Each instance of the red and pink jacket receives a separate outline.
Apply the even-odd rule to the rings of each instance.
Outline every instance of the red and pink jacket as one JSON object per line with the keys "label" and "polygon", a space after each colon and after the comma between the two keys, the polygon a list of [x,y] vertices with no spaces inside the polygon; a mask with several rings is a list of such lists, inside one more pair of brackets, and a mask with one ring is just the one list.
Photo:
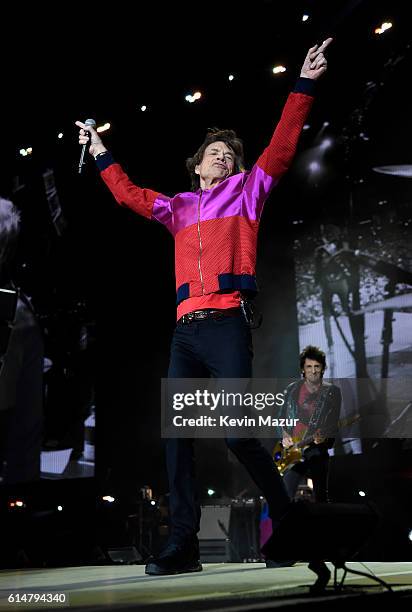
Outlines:
{"label": "red and pink jacket", "polygon": [[175,264],[177,303],[190,297],[225,291],[257,292],[255,273],[257,236],[264,203],[290,165],[295,154],[299,137],[313,101],[314,80],[299,78],[293,92],[289,95],[280,120],[268,145],[251,170],[230,176],[211,189],[180,193],[172,197],[147,189],[143,189],[132,183],[119,164],[115,163],[110,152],[98,157],[97,162],[102,177],[118,203],[149,219],[154,219],[165,225],[175,238]]}

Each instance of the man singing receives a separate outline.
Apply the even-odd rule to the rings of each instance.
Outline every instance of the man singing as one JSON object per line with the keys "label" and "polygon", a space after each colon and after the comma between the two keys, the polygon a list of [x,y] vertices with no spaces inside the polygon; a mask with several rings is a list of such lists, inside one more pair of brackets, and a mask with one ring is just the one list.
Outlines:
{"label": "man singing", "polygon": [[[94,128],[79,121],[75,124],[80,127],[79,144],[90,143],[89,151],[95,158],[103,179],[120,205],[126,206],[149,219],[154,219],[165,225],[175,238],[175,264],[177,299],[177,323],[172,343],[168,377],[173,378],[250,378],[252,371],[252,346],[250,329],[242,313],[241,304],[245,296],[253,296],[257,291],[255,272],[257,235],[264,203],[292,162],[300,134],[312,104],[315,81],[328,69],[324,52],[333,39],[329,39],[309,49],[294,91],[290,94],[271,140],[251,171],[244,171],[242,143],[232,130],[211,130],[194,156],[186,162],[191,175],[193,191],[180,193],[172,197],[134,185],[106,148]],[[162,575],[201,571],[197,534],[200,520],[200,508],[196,492],[193,439],[169,439],[166,448],[170,493],[171,535],[167,546],[157,558],[150,560],[146,568],[147,574]],[[227,439],[228,446],[246,468],[267,499],[272,520],[277,523],[288,508],[289,499],[281,478],[269,454],[256,439]]]}

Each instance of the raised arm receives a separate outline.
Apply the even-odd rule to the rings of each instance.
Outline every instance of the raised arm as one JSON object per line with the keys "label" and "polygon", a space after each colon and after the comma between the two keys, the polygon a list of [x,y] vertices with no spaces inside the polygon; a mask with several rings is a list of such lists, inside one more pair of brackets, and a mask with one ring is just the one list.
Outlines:
{"label": "raised arm", "polygon": [[138,214],[150,219],[154,219],[162,223],[173,233],[172,221],[171,198],[153,190],[141,188],[132,182],[119,164],[115,162],[111,154],[107,149],[95,128],[77,120],[76,125],[80,128],[79,141],[81,145],[90,143],[89,152],[95,159],[102,178],[119,204],[128,207]]}
{"label": "raised arm", "polygon": [[328,37],[320,46],[316,45],[309,49],[301,69],[300,76],[293,91],[289,96],[284,107],[280,120],[277,125],[270,142],[261,155],[252,170],[249,179],[253,183],[254,187],[258,186],[256,208],[256,215],[258,219],[263,209],[263,204],[270,192],[290,166],[296,152],[298,142],[302,129],[313,103],[315,88],[315,81],[327,70],[327,63],[324,52],[333,39]]}

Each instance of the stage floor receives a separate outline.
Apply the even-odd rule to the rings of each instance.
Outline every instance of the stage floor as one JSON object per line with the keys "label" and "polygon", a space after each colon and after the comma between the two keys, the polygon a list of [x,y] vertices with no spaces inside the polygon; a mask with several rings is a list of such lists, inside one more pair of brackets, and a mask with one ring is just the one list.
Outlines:
{"label": "stage floor", "polygon": [[[37,610],[54,607],[84,610],[125,608],[130,609],[183,609],[188,612],[194,610],[245,610],[268,609],[294,605],[295,609],[314,601],[309,595],[309,586],[314,583],[316,576],[302,563],[287,568],[267,569],[264,564],[205,564],[203,572],[176,576],[154,577],[144,575],[144,565],[112,566],[89,566],[64,568],[0,570],[0,610],[32,609]],[[412,586],[412,562],[393,563],[364,562],[366,563],[348,563],[349,568],[373,573],[391,585],[403,602],[411,604]],[[332,598],[334,611],[339,607],[336,596],[348,606],[348,597],[384,597],[389,604],[384,588],[366,578],[348,574],[343,595],[335,595],[331,582],[322,601],[330,606]],[[8,595],[18,593],[64,593],[67,599],[66,604],[27,604],[8,603]]]}

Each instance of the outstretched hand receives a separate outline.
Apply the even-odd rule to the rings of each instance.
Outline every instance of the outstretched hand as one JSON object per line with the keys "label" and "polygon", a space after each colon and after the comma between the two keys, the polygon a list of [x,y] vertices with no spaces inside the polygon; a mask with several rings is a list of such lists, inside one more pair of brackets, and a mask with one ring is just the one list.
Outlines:
{"label": "outstretched hand", "polygon": [[79,144],[84,145],[90,142],[89,153],[94,156],[100,153],[107,151],[106,147],[104,146],[103,142],[95,128],[77,120],[74,124],[81,128],[79,135]]}
{"label": "outstretched hand", "polygon": [[309,50],[302,66],[300,76],[316,80],[327,71],[327,61],[324,52],[329,45],[334,40],[331,38],[327,38],[320,46],[316,45]]}

